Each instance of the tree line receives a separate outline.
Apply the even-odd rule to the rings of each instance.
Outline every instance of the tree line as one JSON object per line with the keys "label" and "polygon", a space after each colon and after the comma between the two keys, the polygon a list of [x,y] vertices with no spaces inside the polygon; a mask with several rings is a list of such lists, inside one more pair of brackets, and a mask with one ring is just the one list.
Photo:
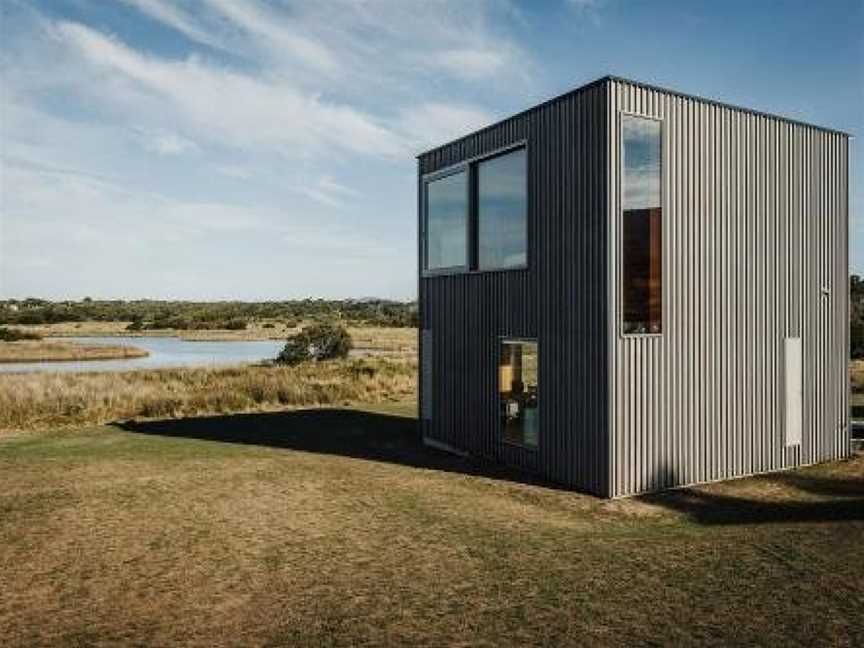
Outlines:
{"label": "tree line", "polygon": [[346,300],[305,299],[301,300],[256,302],[202,302],[143,300],[97,300],[89,297],[79,301],[53,301],[34,298],[0,301],[0,324],[43,324],[90,321],[108,321],[131,322],[131,329],[244,329],[250,321],[279,321],[289,326],[296,326],[306,322],[341,320],[356,326],[416,327],[418,323],[417,302],[402,302],[380,299]]}

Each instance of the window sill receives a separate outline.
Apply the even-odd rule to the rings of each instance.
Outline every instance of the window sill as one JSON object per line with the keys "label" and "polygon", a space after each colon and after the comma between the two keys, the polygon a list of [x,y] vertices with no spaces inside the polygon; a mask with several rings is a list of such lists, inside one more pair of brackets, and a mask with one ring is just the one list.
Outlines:
{"label": "window sill", "polygon": [[618,338],[625,339],[632,339],[655,338],[661,338],[665,335],[662,332],[658,333],[620,333]]}
{"label": "window sill", "polygon": [[497,268],[475,269],[474,270],[454,268],[435,270],[424,270],[420,273],[422,278],[432,278],[445,276],[462,275],[477,275],[493,273],[520,271],[525,271],[529,270],[529,265],[521,265],[519,266],[513,266]]}
{"label": "window sill", "polygon": [[537,452],[539,448],[536,446],[531,446],[513,441],[507,440],[502,438],[500,442],[504,445],[523,450],[533,452]]}

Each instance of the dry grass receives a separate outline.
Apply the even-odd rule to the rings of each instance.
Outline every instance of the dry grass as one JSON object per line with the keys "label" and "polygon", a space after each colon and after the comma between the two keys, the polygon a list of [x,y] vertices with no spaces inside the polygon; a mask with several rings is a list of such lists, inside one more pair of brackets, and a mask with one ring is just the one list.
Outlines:
{"label": "dry grass", "polygon": [[[44,337],[100,337],[117,336],[158,337],[175,336],[185,340],[202,341],[226,341],[282,339],[298,331],[299,327],[288,327],[281,320],[251,322],[246,330],[235,331],[229,330],[175,330],[171,329],[151,331],[126,331],[129,322],[104,322],[96,321],[61,323],[40,325],[16,325],[15,328],[36,333]],[[358,349],[389,353],[402,353],[417,352],[417,330],[412,328],[350,327],[349,330]],[[270,323],[272,327],[264,327]]]}
{"label": "dry grass", "polygon": [[4,342],[0,343],[0,362],[35,362],[58,361],[74,361],[137,358],[150,355],[146,350],[127,345],[92,345],[77,343],[40,340],[30,340],[26,341]]}
{"label": "dry grass", "polygon": [[371,358],[303,364],[296,367],[250,366],[223,368],[193,368],[105,373],[49,373],[0,375],[0,431],[101,423],[139,417],[178,417],[217,413],[268,410],[289,407],[355,403],[374,403],[415,398],[416,362],[408,359]]}
{"label": "dry grass", "polygon": [[355,646],[668,645],[857,646],[864,642],[864,457],[798,471],[622,501],[607,501],[514,480],[510,474],[478,473],[470,463],[420,447],[408,405],[370,411],[317,411],[195,419],[23,435],[0,442],[0,644],[9,647],[39,645]]}

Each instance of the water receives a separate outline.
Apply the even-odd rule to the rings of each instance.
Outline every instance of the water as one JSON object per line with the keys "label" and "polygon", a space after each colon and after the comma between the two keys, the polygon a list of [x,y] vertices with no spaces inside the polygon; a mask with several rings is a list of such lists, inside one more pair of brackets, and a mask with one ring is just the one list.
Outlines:
{"label": "water", "polygon": [[85,344],[130,345],[149,351],[149,357],[106,360],[68,361],[24,363],[0,363],[0,372],[64,372],[87,371],[117,371],[166,367],[187,367],[247,364],[275,358],[285,341],[275,340],[253,341],[189,341],[174,337],[148,337],[112,336],[108,337],[83,337],[55,338],[59,340],[80,342]]}

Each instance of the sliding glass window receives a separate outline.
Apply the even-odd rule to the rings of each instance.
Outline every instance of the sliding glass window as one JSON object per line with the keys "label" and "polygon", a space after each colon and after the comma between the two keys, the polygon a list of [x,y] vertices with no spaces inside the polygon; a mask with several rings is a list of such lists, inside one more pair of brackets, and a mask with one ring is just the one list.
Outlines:
{"label": "sliding glass window", "polygon": [[662,218],[661,195],[661,121],[622,114],[622,157],[623,161],[622,184],[622,292],[623,330],[624,334],[659,334],[662,330]]}
{"label": "sliding glass window", "polygon": [[431,270],[466,267],[468,263],[467,236],[468,202],[467,174],[464,170],[426,183],[426,204],[425,269]]}
{"label": "sliding glass window", "polygon": [[479,269],[491,269],[527,266],[527,183],[526,152],[524,148],[477,163],[477,201],[478,255],[477,264]]}

